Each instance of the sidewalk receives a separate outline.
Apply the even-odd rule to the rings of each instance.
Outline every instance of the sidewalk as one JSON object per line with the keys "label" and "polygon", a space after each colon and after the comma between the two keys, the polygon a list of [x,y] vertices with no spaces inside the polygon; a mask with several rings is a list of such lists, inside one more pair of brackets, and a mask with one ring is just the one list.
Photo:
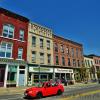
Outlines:
{"label": "sidewalk", "polygon": [[0,95],[4,95],[7,94],[5,95],[16,94],[23,94],[26,88],[30,88],[28,87],[17,87],[5,88],[1,87],[3,88],[0,87]]}
{"label": "sidewalk", "polygon": [[[30,87],[16,87],[6,88],[0,87],[0,95],[4,95],[7,94],[5,95],[16,94],[23,94],[25,90],[26,89]],[[89,84],[81,83],[76,83],[73,85],[64,86],[64,88],[73,87],[87,86],[89,86],[92,85],[90,86],[95,85],[99,83],[87,83]]]}

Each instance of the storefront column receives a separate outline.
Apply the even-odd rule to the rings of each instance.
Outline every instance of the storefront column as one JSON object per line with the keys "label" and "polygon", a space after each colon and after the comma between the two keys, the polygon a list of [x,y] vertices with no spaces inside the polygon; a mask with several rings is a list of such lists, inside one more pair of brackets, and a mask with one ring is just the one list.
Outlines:
{"label": "storefront column", "polygon": [[25,69],[25,79],[24,86],[28,85],[27,84],[28,78],[27,80],[28,76],[28,66],[26,64]]}
{"label": "storefront column", "polygon": [[72,78],[75,84],[75,82],[74,73],[72,73]]}
{"label": "storefront column", "polygon": [[16,87],[18,87],[19,81],[19,64],[17,67],[17,78],[16,83]]}
{"label": "storefront column", "polygon": [[55,68],[53,68],[53,77],[51,78],[55,79]]}
{"label": "storefront column", "polygon": [[33,82],[34,80],[33,81],[34,75],[35,74],[31,73],[31,87],[33,83],[34,84]]}
{"label": "storefront column", "polygon": [[5,75],[4,84],[5,89],[6,87],[7,82],[8,70],[8,64],[6,66]]}

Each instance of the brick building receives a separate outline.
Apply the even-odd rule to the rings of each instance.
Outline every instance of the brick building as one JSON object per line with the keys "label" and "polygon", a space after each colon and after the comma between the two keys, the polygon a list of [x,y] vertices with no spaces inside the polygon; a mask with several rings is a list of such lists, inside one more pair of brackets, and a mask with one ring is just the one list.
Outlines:
{"label": "brick building", "polygon": [[28,25],[29,21],[28,19],[24,17],[7,10],[2,8],[0,8],[0,86],[5,86],[3,87],[10,86],[21,86],[25,85],[27,82],[26,78],[27,70],[26,64],[27,58],[27,45],[28,29]]}
{"label": "brick building", "polygon": [[54,45],[53,49],[54,53],[54,57],[55,73],[55,77],[61,78],[62,80],[62,78],[69,79],[78,80],[78,79],[80,76],[80,68],[82,67],[83,63],[83,49],[82,44],[80,44],[70,40],[64,38],[56,35],[53,35],[53,41]]}

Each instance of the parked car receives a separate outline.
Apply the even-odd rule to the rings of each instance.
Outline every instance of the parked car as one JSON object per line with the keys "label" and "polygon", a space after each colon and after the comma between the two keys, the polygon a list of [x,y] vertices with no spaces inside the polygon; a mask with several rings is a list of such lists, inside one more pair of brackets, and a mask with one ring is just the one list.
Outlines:
{"label": "parked car", "polygon": [[26,89],[24,93],[25,97],[32,97],[41,98],[45,96],[56,95],[60,95],[64,92],[64,88],[62,84],[59,84],[55,82],[56,83],[49,82],[45,82],[41,84],[36,87],[33,87]]}

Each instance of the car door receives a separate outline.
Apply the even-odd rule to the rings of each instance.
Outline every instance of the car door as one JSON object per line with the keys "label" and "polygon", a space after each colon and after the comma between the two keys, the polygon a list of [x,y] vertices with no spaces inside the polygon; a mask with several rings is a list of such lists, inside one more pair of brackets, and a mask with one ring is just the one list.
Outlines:
{"label": "car door", "polygon": [[52,85],[52,89],[51,87],[52,91],[52,95],[55,94],[57,94],[58,88],[58,84],[56,84]]}
{"label": "car door", "polygon": [[52,87],[50,83],[46,83],[45,87],[44,88],[44,92],[45,96],[53,95],[52,94]]}

